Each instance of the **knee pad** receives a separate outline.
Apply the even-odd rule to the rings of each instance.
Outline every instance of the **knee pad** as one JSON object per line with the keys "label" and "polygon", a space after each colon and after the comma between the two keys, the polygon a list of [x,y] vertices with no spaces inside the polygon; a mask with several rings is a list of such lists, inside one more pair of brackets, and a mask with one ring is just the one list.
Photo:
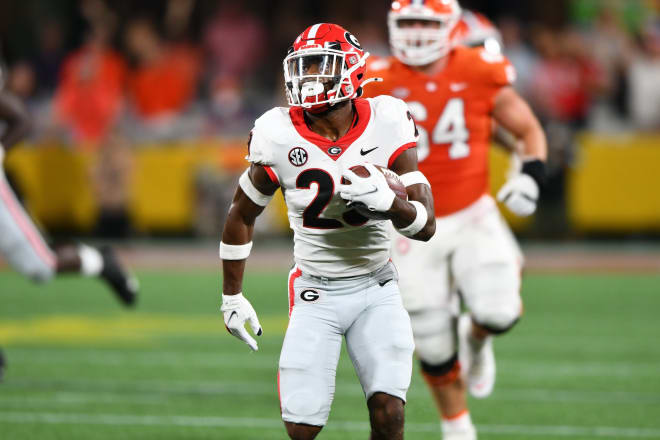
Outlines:
{"label": "knee pad", "polygon": [[495,327],[491,325],[484,324],[476,320],[473,321],[480,327],[486,330],[493,335],[500,335],[506,333],[512,329],[520,320],[520,315],[507,325],[503,327]]}
{"label": "knee pad", "polygon": [[446,361],[438,364],[430,364],[422,360],[420,361],[420,365],[422,372],[424,378],[428,384],[435,387],[447,385],[454,382],[459,377],[460,371],[460,365],[458,362],[458,354],[454,352],[454,355]]}
{"label": "knee pad", "polygon": [[512,329],[521,317],[522,309],[521,301],[516,301],[512,303],[497,303],[489,302],[489,306],[478,309],[471,309],[472,317],[475,323],[491,333],[496,335],[505,333]]}
{"label": "knee pad", "polygon": [[495,333],[501,333],[511,328],[520,317],[522,310],[522,301],[520,295],[520,277],[517,267],[513,264],[491,264],[476,268],[462,275],[460,281],[460,289],[466,305],[474,321],[482,327]]}
{"label": "knee pad", "polygon": [[412,313],[410,315],[414,338],[415,346],[415,351],[419,359],[430,365],[438,365],[446,362],[456,353],[457,349],[455,330],[455,319],[449,309],[428,309],[423,311]]}

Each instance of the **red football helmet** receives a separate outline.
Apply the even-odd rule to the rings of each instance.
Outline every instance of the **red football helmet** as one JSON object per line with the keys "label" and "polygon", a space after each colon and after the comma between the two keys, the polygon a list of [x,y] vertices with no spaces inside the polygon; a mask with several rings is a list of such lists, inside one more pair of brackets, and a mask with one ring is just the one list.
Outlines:
{"label": "red football helmet", "polygon": [[339,102],[352,99],[360,96],[366,70],[366,60],[370,53],[363,50],[355,36],[337,24],[320,23],[309,27],[297,37],[283,63],[286,92],[290,106],[299,106],[311,111],[322,111]]}
{"label": "red football helmet", "polygon": [[398,0],[393,2],[388,17],[388,23],[390,43],[393,54],[404,64],[419,66],[430,64],[444,56],[451,50],[452,46],[453,33],[461,16],[461,9],[457,0]]}

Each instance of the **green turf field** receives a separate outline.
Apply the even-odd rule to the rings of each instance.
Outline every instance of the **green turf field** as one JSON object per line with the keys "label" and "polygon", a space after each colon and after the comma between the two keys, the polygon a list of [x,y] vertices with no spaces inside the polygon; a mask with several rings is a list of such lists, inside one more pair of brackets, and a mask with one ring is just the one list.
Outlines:
{"label": "green turf field", "polygon": [[[123,311],[103,287],[92,280],[64,279],[43,287],[34,286],[13,273],[0,272],[0,342],[11,365],[0,388],[0,439],[286,439],[279,417],[276,377],[278,355],[287,321],[286,273],[251,274],[244,289],[258,312],[265,332],[258,353],[250,353],[247,347],[226,333],[218,310],[218,273],[199,272],[141,272],[143,296],[137,311]],[[486,401],[471,401],[473,417],[480,430],[480,439],[595,439],[660,438],[660,276],[628,275],[528,275],[523,286],[527,314],[513,333],[497,341],[498,381],[494,395]],[[319,439],[368,439],[367,414],[363,396],[345,353],[339,365],[337,391],[330,419]],[[435,410],[416,370],[406,411],[407,439],[440,439]]]}

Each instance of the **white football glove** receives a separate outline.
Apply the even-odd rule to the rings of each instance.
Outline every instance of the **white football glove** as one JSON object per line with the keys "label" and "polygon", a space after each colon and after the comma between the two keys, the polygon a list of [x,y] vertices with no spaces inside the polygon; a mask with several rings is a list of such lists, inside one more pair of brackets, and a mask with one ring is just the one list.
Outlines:
{"label": "white football glove", "polygon": [[396,195],[389,186],[384,175],[372,164],[366,162],[364,165],[371,175],[367,177],[361,177],[357,175],[352,171],[348,169],[344,170],[342,176],[350,181],[351,185],[339,184],[339,192],[342,199],[353,203],[358,202],[364,204],[370,211],[385,212],[391,208]]}
{"label": "white football glove", "polygon": [[257,336],[261,336],[263,332],[255,311],[249,301],[241,293],[234,295],[222,295],[222,303],[221,310],[223,313],[225,325],[228,331],[233,335],[247,344],[252,350],[257,351],[258,347],[257,342],[250,335],[245,328],[245,321],[249,323],[252,330]]}
{"label": "white football glove", "polygon": [[535,212],[539,195],[539,188],[537,183],[530,175],[523,173],[518,173],[502,186],[497,195],[497,200],[505,204],[510,211],[521,217],[529,216]]}

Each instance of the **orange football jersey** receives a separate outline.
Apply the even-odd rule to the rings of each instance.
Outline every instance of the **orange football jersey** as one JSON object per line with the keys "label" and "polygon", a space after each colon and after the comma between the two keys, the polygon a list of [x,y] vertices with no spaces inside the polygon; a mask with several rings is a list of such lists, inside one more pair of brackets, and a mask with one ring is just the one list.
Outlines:
{"label": "orange football jersey", "polygon": [[367,96],[390,95],[406,101],[419,129],[418,151],[419,167],[429,180],[433,189],[436,217],[445,216],[467,207],[489,191],[489,150],[492,127],[491,113],[497,91],[515,81],[515,69],[504,56],[487,52],[482,48],[457,47],[449,54],[446,67],[440,72],[431,76],[418,72],[403,64],[394,57],[375,59],[368,63],[369,76],[382,77],[384,81],[364,87]]}

